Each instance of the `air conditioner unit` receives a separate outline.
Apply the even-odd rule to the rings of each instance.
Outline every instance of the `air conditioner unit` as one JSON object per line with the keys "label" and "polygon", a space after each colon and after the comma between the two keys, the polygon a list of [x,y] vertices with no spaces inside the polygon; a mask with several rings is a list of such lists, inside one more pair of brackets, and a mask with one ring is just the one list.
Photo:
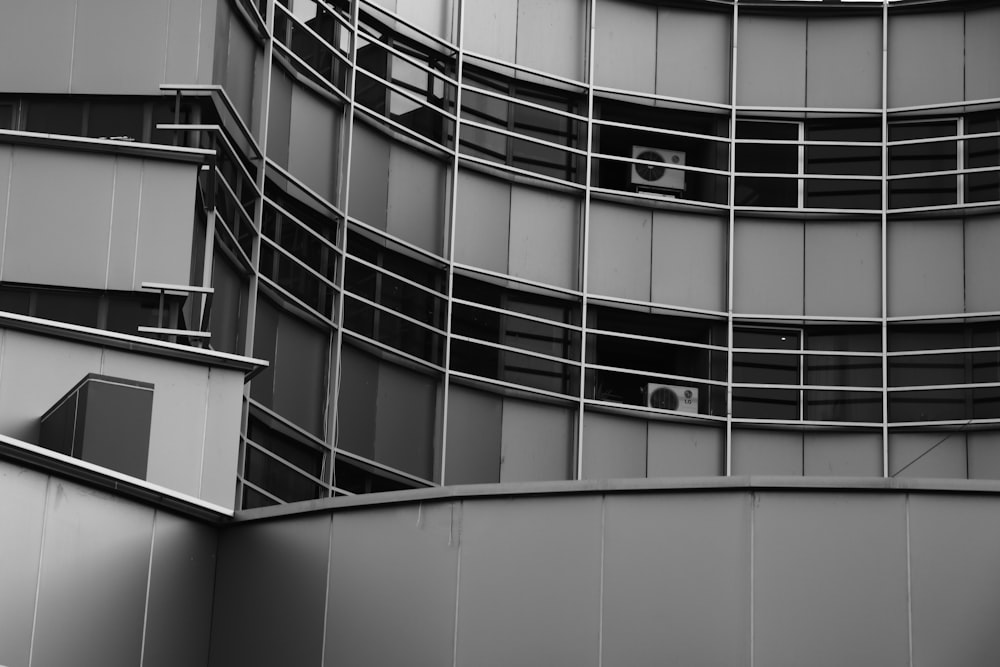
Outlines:
{"label": "air conditioner unit", "polygon": [[647,407],[670,410],[688,413],[698,413],[699,389],[694,387],[670,385],[655,383],[648,383],[646,387],[646,403]]}
{"label": "air conditioner unit", "polygon": [[638,189],[646,189],[671,192],[683,192],[685,188],[685,171],[678,169],[669,169],[668,165],[685,165],[686,153],[678,151],[640,146],[632,146],[632,158],[649,162],[662,163],[664,166],[631,163],[631,173],[630,184]]}

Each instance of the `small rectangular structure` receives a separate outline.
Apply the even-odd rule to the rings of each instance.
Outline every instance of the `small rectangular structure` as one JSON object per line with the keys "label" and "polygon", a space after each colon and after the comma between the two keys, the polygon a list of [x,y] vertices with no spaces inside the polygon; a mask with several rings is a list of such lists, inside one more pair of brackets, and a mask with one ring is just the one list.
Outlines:
{"label": "small rectangular structure", "polygon": [[154,384],[89,373],[41,417],[39,444],[48,449],[142,479],[146,479],[151,427]]}

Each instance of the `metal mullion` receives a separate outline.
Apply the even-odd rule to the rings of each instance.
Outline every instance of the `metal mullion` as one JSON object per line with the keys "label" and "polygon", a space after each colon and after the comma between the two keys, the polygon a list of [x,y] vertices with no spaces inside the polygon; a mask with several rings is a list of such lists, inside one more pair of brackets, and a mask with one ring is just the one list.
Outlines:
{"label": "metal mullion", "polygon": [[[735,328],[734,311],[735,278],[734,274],[736,209],[735,201],[736,147],[735,141],[737,122],[736,102],[738,70],[739,6],[738,1],[733,2],[731,22],[730,81],[728,155],[728,190],[727,194],[728,222],[726,277],[726,323],[727,327],[726,378],[727,384],[725,406],[724,475],[732,476],[733,444],[733,407],[734,337]],[[753,654],[753,603],[753,590],[751,587],[751,657]]]}
{"label": "metal mullion", "polygon": [[888,115],[888,20],[888,0],[883,0],[881,16],[881,105],[880,114],[882,141],[881,150],[881,169],[882,183],[880,188],[881,202],[880,227],[880,253],[881,345],[882,397],[881,401],[882,413],[881,433],[882,437],[882,477],[889,478],[889,437],[888,424],[889,420],[888,373],[888,269],[887,265],[888,251],[888,215],[889,189],[888,176],[889,172]]}
{"label": "metal mullion", "polygon": [[333,330],[330,354],[328,383],[330,387],[326,414],[325,435],[332,452],[328,474],[332,488],[336,486],[335,462],[339,443],[339,401],[342,381],[345,292],[344,288],[347,259],[347,238],[350,197],[351,166],[353,159],[353,139],[357,105],[356,101],[358,25],[358,1],[350,3],[350,26],[345,25],[349,39],[348,99],[346,112],[341,131],[344,142],[341,164],[338,173],[340,184],[339,192],[343,199],[343,219],[339,226],[340,242],[337,248],[339,262],[337,282],[339,286],[339,298],[335,304],[333,316],[336,324]]}

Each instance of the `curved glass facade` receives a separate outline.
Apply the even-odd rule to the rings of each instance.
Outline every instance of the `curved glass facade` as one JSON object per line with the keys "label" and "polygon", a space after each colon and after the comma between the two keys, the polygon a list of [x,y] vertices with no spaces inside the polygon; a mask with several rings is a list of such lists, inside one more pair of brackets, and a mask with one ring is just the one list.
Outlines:
{"label": "curved glass facade", "polygon": [[749,474],[998,477],[1000,401],[1000,273],[991,255],[1000,238],[1000,51],[988,26],[1000,28],[1000,10],[973,3],[809,5],[794,3],[644,3],[616,0],[329,3],[295,0],[258,15],[264,66],[258,73],[265,184],[257,272],[254,354],[274,360],[274,385],[252,381],[245,502],[299,498],[303,478],[315,486],[306,495],[417,483],[464,483],[605,477]]}
{"label": "curved glass facade", "polygon": [[436,0],[219,2],[212,84],[165,86],[161,97],[119,98],[29,95],[0,99],[0,123],[15,129],[95,136],[124,133],[108,117],[130,118],[139,139],[216,149],[217,161],[201,178],[205,242],[199,258],[216,291],[209,324],[214,348],[266,358],[272,366],[250,382],[241,482],[244,506],[425,485],[622,477],[709,476],[746,474],[1000,478],[1000,264],[993,260],[1000,238],[1000,8],[981,2],[851,3],[595,0]]}

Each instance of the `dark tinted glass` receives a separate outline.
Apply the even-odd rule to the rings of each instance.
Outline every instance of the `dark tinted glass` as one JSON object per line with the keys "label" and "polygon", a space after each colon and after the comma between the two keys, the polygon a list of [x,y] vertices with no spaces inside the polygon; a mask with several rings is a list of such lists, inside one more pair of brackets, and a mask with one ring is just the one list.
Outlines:
{"label": "dark tinted glass", "polygon": [[27,120],[25,130],[36,132],[79,136],[83,134],[83,118],[84,106],[82,102],[66,101],[50,101],[42,99],[33,99],[28,102],[27,109]]}
{"label": "dark tinted glass", "polygon": [[111,102],[93,101],[90,105],[88,120],[87,136],[98,138],[104,138],[131,141],[144,141],[144,104],[140,102]]}

